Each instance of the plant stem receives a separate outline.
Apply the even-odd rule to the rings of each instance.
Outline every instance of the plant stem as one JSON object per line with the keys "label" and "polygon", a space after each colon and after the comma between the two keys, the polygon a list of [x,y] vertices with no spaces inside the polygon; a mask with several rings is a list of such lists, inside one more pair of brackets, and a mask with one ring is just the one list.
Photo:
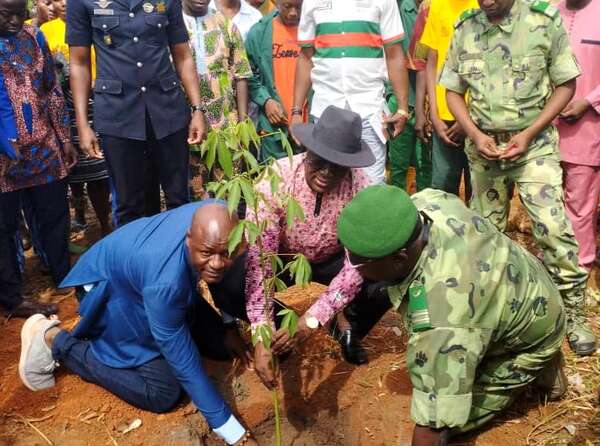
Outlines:
{"label": "plant stem", "polygon": [[[278,389],[274,388],[272,391],[272,395],[273,403],[275,418],[275,446],[282,446],[281,423],[280,415],[279,410],[279,400]],[[275,366],[276,359],[272,359]]]}

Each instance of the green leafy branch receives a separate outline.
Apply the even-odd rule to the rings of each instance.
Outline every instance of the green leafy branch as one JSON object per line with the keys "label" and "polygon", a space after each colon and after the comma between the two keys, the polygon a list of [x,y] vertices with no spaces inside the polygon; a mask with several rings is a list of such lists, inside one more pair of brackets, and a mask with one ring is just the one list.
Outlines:
{"label": "green leafy branch", "polygon": [[[304,220],[304,209],[292,196],[281,191],[282,178],[273,166],[273,162],[259,163],[251,149],[259,146],[261,137],[257,133],[251,121],[246,120],[237,124],[229,124],[222,129],[212,130],[201,147],[201,154],[210,172],[218,164],[223,174],[219,179],[207,185],[207,190],[213,192],[217,198],[226,199],[229,213],[234,214],[243,198],[247,208],[252,210],[253,220],[242,219],[231,232],[228,241],[228,252],[232,254],[244,240],[258,249],[260,270],[263,278],[263,288],[265,303],[265,320],[270,320],[274,293],[283,291],[288,287],[281,276],[290,275],[296,285],[306,286],[311,278],[311,266],[303,254],[279,254],[266,251],[263,238],[270,222],[259,220],[259,209],[263,207],[277,215],[284,213],[287,227],[292,228],[296,222]],[[261,341],[266,349],[270,349],[274,333],[271,324],[267,323],[257,327],[252,336],[252,341],[255,346]],[[292,337],[297,333],[298,315],[291,309],[283,309],[276,314],[282,318],[281,325]],[[281,436],[278,392],[276,388],[273,392],[276,427],[276,445],[281,445]],[[291,164],[293,155],[291,145],[285,134],[279,129],[278,134]],[[271,194],[268,199],[256,186],[263,181],[269,184]],[[292,258],[286,264],[281,257]],[[276,367],[276,360],[274,356],[272,367]]]}

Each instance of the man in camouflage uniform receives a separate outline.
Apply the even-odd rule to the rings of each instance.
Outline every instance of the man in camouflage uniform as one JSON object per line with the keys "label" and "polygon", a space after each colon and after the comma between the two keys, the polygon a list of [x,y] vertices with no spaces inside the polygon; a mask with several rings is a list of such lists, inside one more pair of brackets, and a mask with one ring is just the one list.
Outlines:
{"label": "man in camouflage uniform", "polygon": [[[575,88],[575,79],[580,73],[558,11],[546,2],[519,0],[479,0],[480,9],[466,11],[458,21],[440,82],[446,88],[449,107],[469,136],[465,150],[469,159],[473,188],[471,207],[502,231],[506,229],[513,184],[517,184],[522,202],[533,223],[533,236],[543,255],[543,262],[561,293],[567,310],[567,331],[570,347],[579,355],[592,354],[596,348],[596,339],[585,319],[585,290],[588,273],[578,266],[578,247],[570,222],[565,214],[557,132],[552,122],[572,98]],[[469,98],[467,108],[465,96]]]}
{"label": "man in camouflage uniform", "polygon": [[358,193],[342,212],[338,224],[338,237],[347,250],[348,260],[366,279],[391,282],[388,292],[391,301],[404,317],[409,336],[407,352],[407,364],[413,387],[411,416],[416,425],[412,444],[445,444],[449,435],[480,427],[510,405],[526,387],[534,382],[554,400],[566,392],[565,378],[560,365],[560,348],[565,335],[566,317],[561,296],[545,268],[535,257],[495,228],[491,223],[466,207],[457,196],[429,188],[410,197],[395,186],[371,186]]}

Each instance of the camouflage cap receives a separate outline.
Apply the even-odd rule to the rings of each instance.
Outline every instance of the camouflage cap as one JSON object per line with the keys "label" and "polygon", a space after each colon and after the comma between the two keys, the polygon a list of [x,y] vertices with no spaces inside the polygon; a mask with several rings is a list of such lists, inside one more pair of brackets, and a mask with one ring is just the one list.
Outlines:
{"label": "camouflage cap", "polygon": [[380,258],[390,254],[402,248],[410,238],[418,221],[418,211],[407,193],[398,187],[385,185],[377,185],[368,187],[357,193],[351,202],[347,204],[342,211],[337,224],[338,237],[343,245],[352,253],[365,258]]}

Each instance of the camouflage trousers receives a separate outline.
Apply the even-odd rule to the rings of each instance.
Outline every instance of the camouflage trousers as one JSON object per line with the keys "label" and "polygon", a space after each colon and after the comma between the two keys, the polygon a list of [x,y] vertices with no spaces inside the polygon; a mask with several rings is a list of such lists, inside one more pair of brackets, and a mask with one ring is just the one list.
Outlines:
{"label": "camouflage trousers", "polygon": [[[467,139],[467,150],[470,166],[473,192],[470,207],[491,222],[501,231],[506,231],[513,187],[517,186],[521,201],[532,223],[533,238],[543,254],[543,263],[561,294],[570,320],[578,319],[584,316],[585,300],[585,290],[589,273],[578,265],[579,248],[570,221],[565,212],[563,197],[562,170],[559,156],[555,148],[550,154],[542,155],[522,162],[505,160],[487,160],[476,154],[472,142]],[[548,134],[549,143],[557,147],[556,132]]]}
{"label": "camouflage trousers", "polygon": [[[519,340],[531,342],[532,347],[528,350],[517,352],[512,352],[509,345],[504,344],[490,347],[481,363],[477,367],[477,377],[472,390],[472,403],[467,424],[451,430],[451,435],[467,432],[481,427],[490,421],[501,412],[514,403],[521,393],[536,380],[545,367],[550,366],[555,356],[559,354],[566,330],[566,315],[561,305],[548,305],[554,311],[548,311],[545,317],[537,320]],[[540,336],[543,331],[546,335]]]}

